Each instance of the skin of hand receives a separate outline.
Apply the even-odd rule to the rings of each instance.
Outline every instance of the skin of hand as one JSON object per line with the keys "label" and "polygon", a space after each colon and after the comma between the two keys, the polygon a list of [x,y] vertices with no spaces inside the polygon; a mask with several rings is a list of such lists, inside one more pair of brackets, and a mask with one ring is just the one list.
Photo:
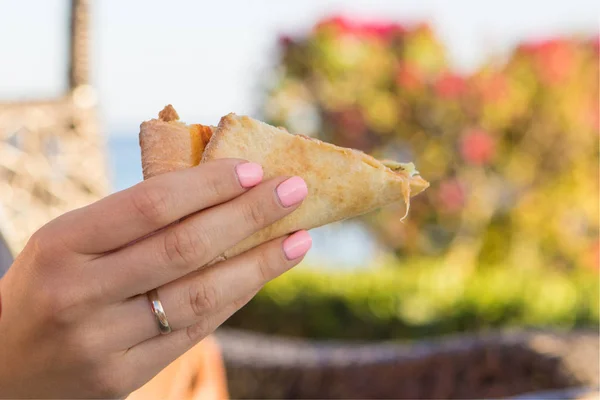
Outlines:
{"label": "skin of hand", "polygon": [[[279,177],[264,182],[260,165],[241,160],[223,159],[155,177],[82,208],[67,213],[45,225],[34,234],[0,283],[0,397],[120,398],[143,385],[170,363],[208,335],[254,296],[264,284],[298,264],[311,246],[311,238],[305,230],[263,244],[240,255],[201,269],[205,265],[248,236],[293,212],[307,195],[307,186],[300,177]],[[158,287],[158,294],[173,331],[162,336],[145,293]]]}

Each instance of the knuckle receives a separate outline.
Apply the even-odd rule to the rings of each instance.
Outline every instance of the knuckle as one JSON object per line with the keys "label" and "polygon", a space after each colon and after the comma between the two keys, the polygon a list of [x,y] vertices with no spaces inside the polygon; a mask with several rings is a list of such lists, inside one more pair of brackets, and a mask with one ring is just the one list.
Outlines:
{"label": "knuckle", "polygon": [[208,239],[206,234],[200,228],[193,228],[188,224],[181,224],[166,233],[164,241],[164,252],[167,263],[173,264],[183,263],[185,265],[197,262],[205,254],[208,247]]}
{"label": "knuckle", "polygon": [[214,286],[203,283],[198,283],[190,287],[189,296],[189,303],[194,315],[197,317],[202,317],[214,310],[218,307],[219,296],[217,290]]}
{"label": "knuckle", "polygon": [[27,250],[36,254],[43,254],[47,250],[46,243],[47,243],[46,236],[47,227],[43,226],[38,230],[33,233],[28,240],[26,246]]}
{"label": "knuckle", "polygon": [[205,337],[209,335],[211,331],[211,322],[209,318],[204,318],[192,325],[191,325],[186,328],[186,333],[188,338],[191,343],[195,343],[201,340]]}
{"label": "knuckle", "polygon": [[54,264],[59,258],[64,264],[64,259],[72,257],[76,252],[72,248],[75,237],[72,231],[73,221],[76,221],[76,210],[72,210],[48,222],[35,231],[29,238],[23,252],[32,255],[39,264]]}
{"label": "knuckle", "polygon": [[255,260],[256,266],[259,273],[260,278],[262,283],[268,282],[276,276],[276,267],[272,261],[273,257],[270,256],[267,250],[261,250],[263,251],[258,251]]}
{"label": "knuckle", "polygon": [[132,196],[132,203],[135,210],[144,218],[151,223],[156,223],[160,224],[169,222],[164,219],[168,211],[169,197],[169,193],[166,191],[160,188],[152,186],[140,186],[139,190]]}
{"label": "knuckle", "polygon": [[19,257],[27,260],[30,267],[34,270],[46,275],[50,269],[63,269],[68,265],[72,265],[79,260],[75,251],[70,250],[66,239],[70,232],[56,225],[57,219],[48,224],[43,226],[33,233],[29,238]]}
{"label": "knuckle", "polygon": [[231,191],[232,185],[230,179],[223,179],[222,174],[214,173],[216,174],[210,174],[204,186],[203,191],[213,198],[218,199],[229,197],[228,195]]}
{"label": "knuckle", "polygon": [[265,203],[258,201],[253,201],[251,202],[242,203],[242,210],[241,210],[244,220],[248,225],[260,227],[265,226],[267,223],[268,219],[265,207]]}
{"label": "knuckle", "polygon": [[55,245],[54,240],[57,236],[51,232],[51,228],[47,226],[44,226],[37,231],[33,233],[27,242],[25,249],[25,253],[32,257],[34,265],[47,265],[52,263],[53,256],[56,255],[57,251],[60,247]]}
{"label": "knuckle", "polygon": [[256,290],[250,295],[237,299],[233,302],[233,304],[236,310],[238,310],[245,306],[255,296],[258,291],[259,290]]}

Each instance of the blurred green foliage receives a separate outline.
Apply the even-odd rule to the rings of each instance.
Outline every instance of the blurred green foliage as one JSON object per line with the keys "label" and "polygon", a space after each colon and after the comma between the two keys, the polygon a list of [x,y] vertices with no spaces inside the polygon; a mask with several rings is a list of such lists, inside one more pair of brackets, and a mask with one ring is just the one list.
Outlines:
{"label": "blurred green foliage", "polygon": [[430,26],[423,24],[410,27],[387,23],[367,23],[336,17],[321,21],[303,37],[281,37],[281,59],[263,109],[265,119],[292,132],[315,136],[340,145],[360,149],[377,157],[414,162],[431,187],[412,201],[409,217],[401,223],[402,205],[387,207],[362,218],[369,228],[396,256],[384,266],[353,272],[336,272],[300,268],[272,282],[226,324],[271,333],[316,338],[373,339],[416,339],[428,336],[501,327],[598,327],[599,319],[599,141],[599,55],[598,38],[555,38],[521,44],[504,59],[492,59],[468,75],[457,73],[448,62],[443,44]]}
{"label": "blurred green foliage", "polygon": [[226,322],[228,326],[281,335],[325,339],[331,338],[368,340],[397,339],[415,339],[457,332],[476,331],[501,327],[545,327],[563,329],[578,327],[599,327],[599,283],[596,272],[585,269],[570,271],[545,271],[538,268],[487,266],[468,274],[461,273],[461,269],[441,261],[415,260],[413,264],[399,268],[392,263],[381,267],[356,271],[324,272],[314,268],[298,268],[269,283],[251,302],[235,314]]}
{"label": "blurred green foliage", "polygon": [[473,73],[461,76],[448,63],[443,44],[430,26],[424,24],[410,27],[385,23],[362,23],[338,17],[322,21],[303,37],[281,37],[282,53],[274,83],[264,104],[264,116],[270,123],[286,127],[292,132],[313,135],[340,145],[357,148],[378,157],[414,162],[431,187],[413,201],[408,219],[400,223],[404,211],[400,206],[389,207],[367,215],[364,220],[381,241],[393,249],[398,257],[442,256],[469,271],[482,264],[525,265],[565,270],[580,266],[597,268],[599,251],[599,174],[598,38],[557,38],[522,44],[504,59],[491,60]]}

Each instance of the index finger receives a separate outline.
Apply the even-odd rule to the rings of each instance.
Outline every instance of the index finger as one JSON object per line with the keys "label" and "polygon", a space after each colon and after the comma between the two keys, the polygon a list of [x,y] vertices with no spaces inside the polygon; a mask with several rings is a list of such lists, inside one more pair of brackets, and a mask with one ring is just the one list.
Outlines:
{"label": "index finger", "polygon": [[260,165],[235,159],[218,159],[195,167],[168,173],[151,178],[123,191],[118,192],[88,206],[69,212],[49,224],[64,236],[63,241],[70,250],[83,254],[100,254],[115,250],[200,210],[226,202],[242,194],[249,188],[254,186],[262,180],[263,172]]}

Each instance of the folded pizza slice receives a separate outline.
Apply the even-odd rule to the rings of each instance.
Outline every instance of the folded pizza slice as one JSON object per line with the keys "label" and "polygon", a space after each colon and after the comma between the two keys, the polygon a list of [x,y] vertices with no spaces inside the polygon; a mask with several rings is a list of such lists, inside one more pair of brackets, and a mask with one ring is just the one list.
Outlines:
{"label": "folded pizza slice", "polygon": [[380,161],[359,151],[340,147],[301,135],[294,135],[281,128],[274,127],[246,116],[228,115],[222,118],[218,127],[183,123],[172,106],[168,105],[159,113],[159,117],[142,123],[140,129],[140,142],[144,180],[168,172],[191,167],[220,158],[238,158],[257,163],[263,167],[265,180],[278,176],[300,176],[307,182],[308,196],[299,208],[284,218],[256,233],[226,252],[220,259],[232,257],[269,240],[303,229],[310,229],[361,215],[394,202],[404,201],[408,213],[410,199],[427,188],[430,184],[422,178],[411,163],[406,164],[389,161]]}

